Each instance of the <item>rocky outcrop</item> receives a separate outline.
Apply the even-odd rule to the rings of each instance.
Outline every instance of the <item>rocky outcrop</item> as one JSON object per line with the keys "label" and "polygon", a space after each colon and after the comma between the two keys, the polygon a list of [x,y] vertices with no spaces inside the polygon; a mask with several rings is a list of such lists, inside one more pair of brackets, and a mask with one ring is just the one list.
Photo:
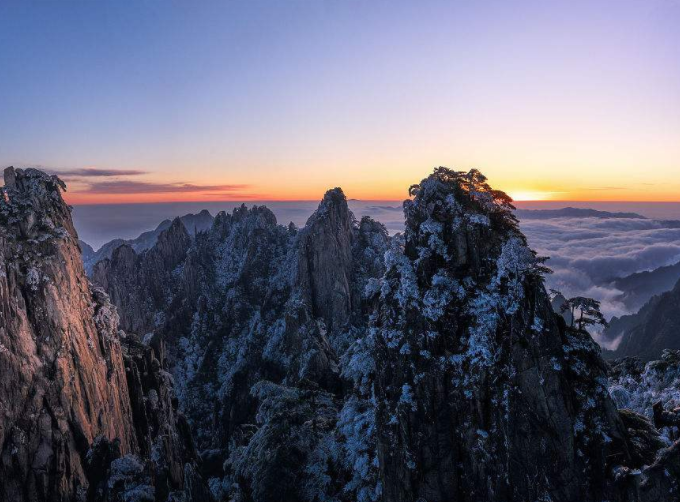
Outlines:
{"label": "rocky outcrop", "polygon": [[372,324],[375,367],[376,433],[381,484],[385,501],[499,500],[628,500],[634,476],[615,477],[614,470],[642,467],[641,458],[633,455],[630,435],[607,391],[605,367],[597,346],[586,332],[568,328],[561,317],[554,314],[543,285],[541,261],[530,251],[511,214],[508,198],[492,190],[478,172],[460,173],[441,168],[410,191],[415,198],[405,204],[406,228],[403,251],[397,247],[387,259],[388,265],[378,301],[378,312]]}
{"label": "rocky outcrop", "polygon": [[158,236],[157,244],[138,255],[131,246],[124,244],[114,250],[110,259],[101,260],[94,267],[91,280],[105,289],[120,312],[121,326],[125,331],[144,334],[153,330],[156,325],[162,322],[162,316],[168,305],[168,299],[172,294],[172,287],[176,281],[173,275],[178,267],[184,262],[191,240],[182,222],[177,217],[171,225]]}
{"label": "rocky outcrop", "polygon": [[404,251],[394,249],[381,291],[378,314],[375,321],[377,418],[376,422],[380,472],[386,501],[430,501],[461,500],[593,500],[609,498],[610,492],[605,479],[610,457],[629,462],[625,430],[614,405],[605,392],[603,366],[594,343],[586,333],[566,330],[565,324],[553,311],[541,280],[542,265],[527,246],[503,194],[490,189],[479,172],[459,173],[442,168],[411,190],[415,198],[405,204],[406,224]]}
{"label": "rocky outcrop", "polygon": [[615,360],[609,362],[609,392],[620,409],[628,409],[645,416],[661,430],[663,438],[667,445],[671,444],[674,439],[672,430],[663,428],[666,426],[657,419],[659,412],[671,412],[680,407],[680,350],[665,350],[660,359],[652,361],[646,363],[639,358],[631,357]]}
{"label": "rocky outcrop", "polygon": [[[17,501],[48,501],[101,500],[100,493],[94,487],[100,482],[106,483],[112,468],[108,461],[114,457],[133,458],[141,465],[154,463],[148,455],[149,444],[158,444],[168,433],[177,438],[189,438],[187,429],[181,430],[181,421],[168,409],[166,397],[163,408],[152,414],[161,428],[148,428],[137,419],[134,403],[148,397],[152,384],[146,389],[136,388],[130,374],[139,364],[121,344],[116,313],[105,294],[91,287],[85,275],[75,230],[71,221],[70,210],[61,197],[62,184],[57,178],[32,169],[23,170],[8,168],[5,172],[5,184],[0,195],[0,386],[0,500]],[[168,471],[194,466],[190,449],[170,448],[165,461],[173,466]],[[186,477],[168,475],[169,481],[164,484],[176,492],[184,492]],[[112,444],[108,457],[93,462],[97,445]],[[155,390],[162,397],[171,392],[168,381],[158,381]],[[165,500],[152,479],[146,491],[159,500]]]}

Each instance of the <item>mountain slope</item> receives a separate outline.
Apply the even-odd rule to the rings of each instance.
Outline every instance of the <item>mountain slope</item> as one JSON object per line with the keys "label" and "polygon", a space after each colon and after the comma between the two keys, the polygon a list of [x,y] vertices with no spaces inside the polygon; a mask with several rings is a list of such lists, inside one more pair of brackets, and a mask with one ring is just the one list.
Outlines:
{"label": "mountain slope", "polygon": [[632,311],[637,311],[641,308],[654,296],[670,291],[680,279],[680,262],[673,265],[665,266],[649,271],[639,272],[616,280],[612,282],[612,286],[621,291],[623,294],[616,298]]}
{"label": "mountain slope", "polygon": [[617,358],[631,356],[639,357],[644,360],[659,359],[664,349],[680,349],[680,280],[672,290],[652,298],[637,314],[613,319],[609,327],[603,334],[609,339],[621,338],[616,351],[608,352],[607,357]]}
{"label": "mountain slope", "polygon": [[[63,185],[59,179],[32,169],[24,170],[6,169],[0,200],[0,414],[0,499],[18,501],[118,500],[120,496],[132,499],[134,489],[163,501],[174,493],[189,500],[200,495],[201,479],[195,475],[195,456],[186,424],[173,407],[171,382],[164,378],[154,354],[136,345],[133,338],[120,340],[116,312],[105,294],[87,282],[70,213],[60,194]],[[158,451],[158,461],[151,461],[152,451]],[[154,394],[154,406],[147,401]],[[186,492],[187,484],[196,488]]]}

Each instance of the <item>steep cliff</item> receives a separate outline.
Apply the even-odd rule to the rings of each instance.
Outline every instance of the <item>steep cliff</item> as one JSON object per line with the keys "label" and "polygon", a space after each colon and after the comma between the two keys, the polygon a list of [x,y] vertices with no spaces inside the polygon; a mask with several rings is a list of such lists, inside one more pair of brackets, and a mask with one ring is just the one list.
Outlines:
{"label": "steep cliff", "polygon": [[[119,458],[137,462],[149,477],[145,491],[157,500],[167,500],[161,495],[184,490],[185,472],[170,477],[157,492],[155,486],[166,466],[168,471],[193,467],[191,449],[168,445],[163,468],[149,457],[150,450],[163,442],[168,434],[191,441],[187,430],[180,430],[181,419],[168,407],[168,399],[163,397],[163,407],[152,414],[160,427],[153,428],[137,420],[136,403],[147,400],[151,390],[165,397],[172,391],[169,381],[153,381],[145,387],[136,385],[132,375],[141,368],[141,362],[121,345],[116,312],[103,292],[91,287],[85,275],[70,210],[61,197],[62,184],[57,178],[32,169],[20,170],[5,169],[5,185],[0,193],[0,383],[0,500],[41,501],[102,500],[106,492],[113,490],[110,480],[115,467],[111,462]],[[92,462],[98,445],[115,444],[115,451],[95,467]],[[118,492],[131,494],[129,485],[116,488]],[[200,477],[190,476],[200,485]]]}

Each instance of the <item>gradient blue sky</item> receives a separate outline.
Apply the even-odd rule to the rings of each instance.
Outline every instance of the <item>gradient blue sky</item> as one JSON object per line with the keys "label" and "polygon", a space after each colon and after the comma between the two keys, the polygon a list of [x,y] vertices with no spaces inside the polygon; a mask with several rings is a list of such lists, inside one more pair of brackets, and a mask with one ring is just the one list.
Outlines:
{"label": "gradient blue sky", "polygon": [[481,169],[493,184],[521,198],[577,200],[680,200],[680,0],[394,2],[254,1],[250,2],[28,1],[0,1],[0,165],[39,166],[69,173],[71,203],[234,199],[318,199],[326,188],[341,185],[351,198],[397,199],[436,165]]}

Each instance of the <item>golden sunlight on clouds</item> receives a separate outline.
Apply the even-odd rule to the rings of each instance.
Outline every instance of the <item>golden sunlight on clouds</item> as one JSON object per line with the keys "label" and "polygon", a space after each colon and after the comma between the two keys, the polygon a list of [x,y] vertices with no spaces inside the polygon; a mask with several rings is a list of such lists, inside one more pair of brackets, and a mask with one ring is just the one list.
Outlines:
{"label": "golden sunlight on clouds", "polygon": [[528,191],[527,191],[511,191],[508,193],[514,201],[538,201],[551,200],[555,198],[554,195],[559,192]]}

